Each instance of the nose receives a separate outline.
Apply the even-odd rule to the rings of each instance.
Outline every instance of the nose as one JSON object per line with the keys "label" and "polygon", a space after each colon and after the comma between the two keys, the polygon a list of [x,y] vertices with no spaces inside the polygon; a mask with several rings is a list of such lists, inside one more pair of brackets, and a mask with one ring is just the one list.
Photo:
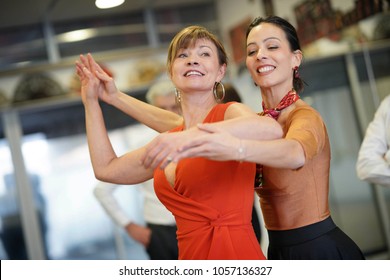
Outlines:
{"label": "nose", "polygon": [[259,50],[257,52],[256,58],[259,60],[265,59],[266,57],[266,56],[265,52],[261,49],[259,47]]}
{"label": "nose", "polygon": [[187,65],[198,65],[198,62],[197,61],[189,60],[187,63]]}
{"label": "nose", "polygon": [[199,64],[194,56],[189,56],[187,60],[187,65],[197,65]]}

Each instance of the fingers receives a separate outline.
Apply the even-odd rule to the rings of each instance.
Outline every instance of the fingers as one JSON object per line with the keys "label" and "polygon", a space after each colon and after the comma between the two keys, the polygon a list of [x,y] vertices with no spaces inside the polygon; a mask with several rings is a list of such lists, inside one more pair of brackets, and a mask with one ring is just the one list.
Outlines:
{"label": "fingers", "polygon": [[79,77],[80,79],[84,76],[82,68],[83,67],[78,60],[77,62],[76,60],[76,73]]}
{"label": "fingers", "polygon": [[89,67],[86,57],[84,55],[80,54],[80,56],[79,56],[81,64],[85,67]]}
{"label": "fingers", "polygon": [[155,168],[157,163],[162,161],[167,156],[163,154],[163,149],[159,148],[159,141],[158,137],[157,137],[149,143],[146,147],[145,153],[144,153],[140,159],[141,164],[146,168]]}
{"label": "fingers", "polygon": [[160,150],[157,148],[151,150],[146,152],[141,160],[141,162],[144,166],[146,168],[150,168],[154,169],[158,167],[159,167],[163,169],[169,164],[174,161],[175,155],[176,157],[176,152],[168,150],[169,149]]}
{"label": "fingers", "polygon": [[142,165],[146,168],[150,168],[154,169],[159,166],[163,169],[170,163],[174,161],[175,156],[177,155],[177,148],[173,145],[167,144],[165,137],[170,135],[166,134],[162,134],[153,140],[146,146],[144,155],[140,159]]}
{"label": "fingers", "polygon": [[80,54],[80,64],[82,68],[86,68],[90,71],[89,72],[93,73],[95,72],[94,63],[95,63],[93,58],[91,54],[87,54],[87,56],[85,56],[82,54]]}
{"label": "fingers", "polygon": [[91,54],[89,52],[87,55],[87,59],[90,71],[93,73],[96,73],[97,71],[97,69],[95,65],[97,64],[94,60]]}
{"label": "fingers", "polygon": [[88,53],[87,56],[88,63],[90,71],[96,75],[99,79],[105,82],[108,82],[112,80],[112,79],[103,69],[99,64],[95,61],[90,53]]}

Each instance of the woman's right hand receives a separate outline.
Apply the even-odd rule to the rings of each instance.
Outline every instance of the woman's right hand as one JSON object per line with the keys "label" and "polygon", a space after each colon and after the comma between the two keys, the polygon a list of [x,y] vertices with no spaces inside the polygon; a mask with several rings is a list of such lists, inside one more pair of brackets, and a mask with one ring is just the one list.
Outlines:
{"label": "woman's right hand", "polygon": [[125,227],[126,230],[129,236],[130,236],[135,240],[143,245],[143,246],[148,247],[149,243],[150,243],[151,235],[152,233],[150,228],[135,224],[136,223],[131,223]]}
{"label": "woman's right hand", "polygon": [[98,101],[98,92],[102,90],[102,86],[101,82],[96,76],[91,73],[91,69],[89,65],[85,63],[86,62],[82,60],[81,62],[77,61],[76,62],[76,72],[80,80],[81,84],[81,97],[84,105],[88,103],[90,101]]}
{"label": "woman's right hand", "polygon": [[109,75],[104,70],[94,59],[91,54],[86,54],[88,56],[80,55],[80,60],[82,65],[88,69],[90,73],[96,77],[100,82],[100,84],[97,93],[99,98],[106,103],[112,104],[116,97],[117,98],[120,93],[117,88],[114,79]]}

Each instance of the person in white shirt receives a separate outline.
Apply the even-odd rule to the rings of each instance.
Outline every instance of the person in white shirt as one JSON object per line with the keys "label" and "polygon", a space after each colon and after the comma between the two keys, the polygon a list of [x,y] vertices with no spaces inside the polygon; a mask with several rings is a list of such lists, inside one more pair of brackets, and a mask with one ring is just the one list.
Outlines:
{"label": "person in white shirt", "polygon": [[[107,213],[117,225],[124,229],[130,237],[144,246],[151,260],[174,260],[178,258],[178,252],[176,236],[176,224],[173,216],[159,200],[154,192],[153,179],[142,184],[144,203],[143,213],[146,226],[137,223],[131,219],[120,205],[113,193],[118,189],[118,185],[101,182],[94,188],[94,194]],[[174,86],[170,80],[163,80],[153,85],[149,90],[146,95],[147,102],[160,108],[180,114],[180,108],[175,98]],[[136,145],[141,146],[152,139],[158,133],[140,124],[132,127],[132,130],[138,130],[138,134],[143,134]],[[134,145],[134,139],[132,141]]]}
{"label": "person in white shirt", "polygon": [[372,183],[386,186],[390,186],[390,110],[390,95],[389,95],[383,99],[375,114],[374,118],[369,125],[367,129],[359,151],[356,167],[358,178],[365,181]]}

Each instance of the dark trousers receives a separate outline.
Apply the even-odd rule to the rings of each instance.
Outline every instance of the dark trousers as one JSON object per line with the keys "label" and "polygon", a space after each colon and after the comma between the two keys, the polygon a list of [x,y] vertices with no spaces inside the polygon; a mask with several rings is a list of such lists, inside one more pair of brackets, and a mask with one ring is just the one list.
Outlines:
{"label": "dark trousers", "polygon": [[268,230],[269,238],[268,259],[273,260],[354,260],[361,260],[365,259],[361,251],[354,241],[335,225],[331,217],[329,217],[321,222],[295,229],[278,231],[272,230]]}
{"label": "dark trousers", "polygon": [[148,224],[148,227],[152,230],[151,241],[147,249],[147,253],[148,253],[151,260],[178,260],[178,249],[176,235],[176,230],[177,230],[176,226],[168,226],[164,225]]}

